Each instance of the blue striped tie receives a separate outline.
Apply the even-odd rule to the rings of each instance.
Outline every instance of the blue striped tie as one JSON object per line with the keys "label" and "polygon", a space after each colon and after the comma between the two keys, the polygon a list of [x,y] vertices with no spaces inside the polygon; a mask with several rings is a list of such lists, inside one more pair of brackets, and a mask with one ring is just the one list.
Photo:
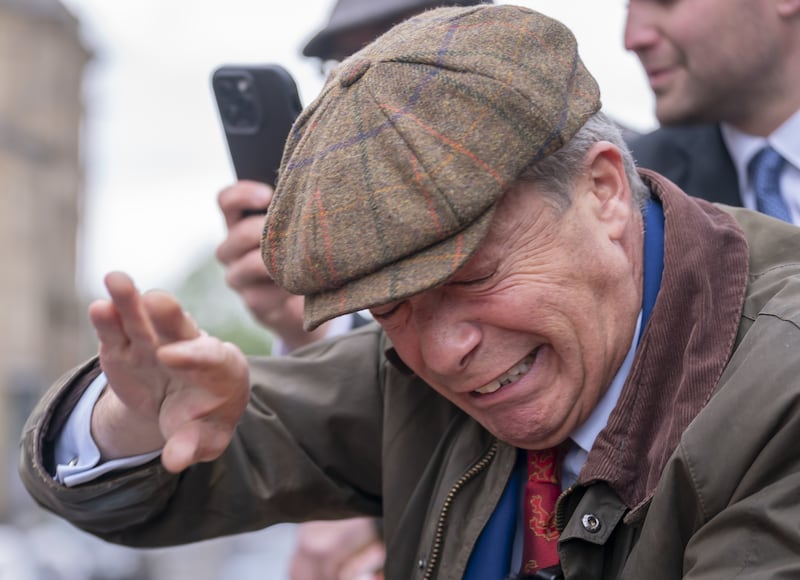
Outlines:
{"label": "blue striped tie", "polygon": [[791,215],[787,205],[780,194],[779,177],[786,160],[770,146],[766,146],[757,153],[749,163],[749,169],[756,197],[756,204],[758,211],[791,223]]}

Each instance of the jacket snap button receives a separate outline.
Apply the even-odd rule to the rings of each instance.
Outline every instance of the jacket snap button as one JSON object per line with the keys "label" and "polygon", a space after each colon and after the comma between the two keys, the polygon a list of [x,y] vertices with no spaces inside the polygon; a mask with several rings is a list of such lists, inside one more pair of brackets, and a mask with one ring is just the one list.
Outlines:
{"label": "jacket snap button", "polygon": [[420,559],[418,562],[418,566],[419,570],[423,570],[426,568],[427,564],[426,560],[424,559]]}
{"label": "jacket snap button", "polygon": [[602,525],[600,520],[595,514],[587,513],[582,516],[581,522],[585,530],[591,533],[596,533],[601,529]]}

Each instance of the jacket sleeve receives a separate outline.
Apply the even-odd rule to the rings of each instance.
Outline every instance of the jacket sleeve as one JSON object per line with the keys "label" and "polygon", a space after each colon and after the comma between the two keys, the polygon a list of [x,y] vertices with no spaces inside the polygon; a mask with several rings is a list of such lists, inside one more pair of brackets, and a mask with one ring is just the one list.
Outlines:
{"label": "jacket sleeve", "polygon": [[197,464],[177,475],[166,472],[158,460],[132,470],[112,474],[70,489],[52,480],[52,444],[64,420],[85,387],[99,371],[95,360],[66,375],[46,393],[28,420],[22,435],[19,471],[26,487],[39,504],[79,527],[112,542],[141,547],[177,544],[262,528],[278,522],[380,514],[380,458],[383,403],[382,385],[383,361],[377,324],[306,348],[290,356],[251,360],[251,399],[228,449],[216,461]]}

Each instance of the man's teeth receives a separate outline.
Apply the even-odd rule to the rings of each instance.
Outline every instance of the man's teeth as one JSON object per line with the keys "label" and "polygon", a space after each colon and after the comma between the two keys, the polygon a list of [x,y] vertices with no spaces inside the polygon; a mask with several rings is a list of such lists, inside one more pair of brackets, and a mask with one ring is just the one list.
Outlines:
{"label": "man's teeth", "polygon": [[515,381],[529,371],[534,360],[534,354],[530,354],[504,374],[481,388],[474,390],[480,394],[489,394],[495,392],[501,388]]}

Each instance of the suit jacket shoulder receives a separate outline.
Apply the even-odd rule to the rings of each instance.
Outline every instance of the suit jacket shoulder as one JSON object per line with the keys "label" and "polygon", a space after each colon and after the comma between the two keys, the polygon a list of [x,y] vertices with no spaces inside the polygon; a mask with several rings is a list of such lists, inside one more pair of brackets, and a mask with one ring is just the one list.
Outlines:
{"label": "suit jacket shoulder", "polygon": [[705,124],[664,127],[631,140],[629,146],[639,167],[643,167],[657,171],[675,183],[682,189],[691,195],[711,201],[736,206],[742,206],[735,167],[723,141],[719,125]]}

